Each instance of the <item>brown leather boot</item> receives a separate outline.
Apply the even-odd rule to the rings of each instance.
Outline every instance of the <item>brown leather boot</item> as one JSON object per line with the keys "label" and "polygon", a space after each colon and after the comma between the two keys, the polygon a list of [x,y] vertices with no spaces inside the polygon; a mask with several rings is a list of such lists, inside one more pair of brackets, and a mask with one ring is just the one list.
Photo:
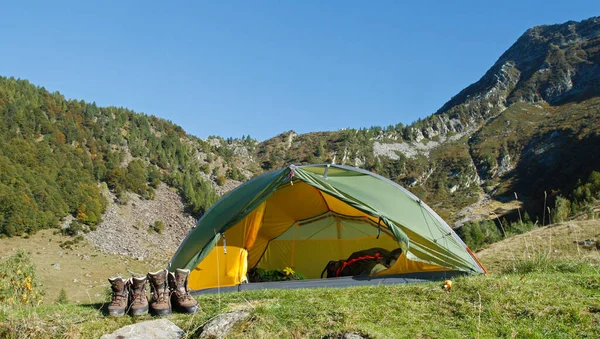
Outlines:
{"label": "brown leather boot", "polygon": [[111,285],[112,293],[112,300],[108,307],[108,316],[123,316],[127,307],[128,299],[128,290],[129,280],[124,280],[119,276],[117,277],[112,277],[108,279]]}
{"label": "brown leather boot", "polygon": [[178,309],[182,312],[187,313],[195,313],[198,309],[198,303],[190,294],[188,286],[188,279],[190,271],[186,269],[181,269],[177,268],[173,274],[173,272],[169,272],[168,280],[171,291],[171,301],[173,306]]}
{"label": "brown leather boot", "polygon": [[148,300],[146,294],[146,289],[147,277],[132,277],[130,280],[130,302],[129,311],[132,316],[137,316],[144,315],[148,313]]}
{"label": "brown leather boot", "polygon": [[171,314],[170,294],[167,282],[167,270],[163,269],[153,273],[149,272],[148,274],[148,278],[150,282],[151,292],[150,308],[150,312],[158,316],[163,316]]}

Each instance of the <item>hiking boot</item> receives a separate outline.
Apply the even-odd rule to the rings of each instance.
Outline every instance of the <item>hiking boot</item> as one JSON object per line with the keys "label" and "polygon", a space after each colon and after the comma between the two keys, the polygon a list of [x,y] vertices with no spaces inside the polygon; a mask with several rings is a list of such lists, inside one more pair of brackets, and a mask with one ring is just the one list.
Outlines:
{"label": "hiking boot", "polygon": [[171,314],[170,294],[167,282],[167,275],[168,273],[166,269],[158,271],[154,273],[148,272],[148,278],[150,282],[151,292],[150,309],[151,313],[159,316],[163,316]]}
{"label": "hiking boot", "polygon": [[117,277],[112,277],[108,279],[111,285],[112,293],[112,300],[108,307],[108,316],[123,316],[127,307],[128,299],[128,288],[129,280],[124,280],[119,276]]}
{"label": "hiking boot", "polygon": [[148,300],[146,294],[146,289],[147,277],[132,277],[130,280],[130,302],[129,311],[132,316],[138,316],[143,315],[148,313]]}
{"label": "hiking boot", "polygon": [[188,285],[188,279],[190,271],[186,269],[181,269],[177,268],[173,274],[173,272],[169,272],[168,278],[171,291],[171,301],[173,306],[177,308],[182,312],[187,313],[195,313],[198,309],[198,304],[196,300],[190,295]]}

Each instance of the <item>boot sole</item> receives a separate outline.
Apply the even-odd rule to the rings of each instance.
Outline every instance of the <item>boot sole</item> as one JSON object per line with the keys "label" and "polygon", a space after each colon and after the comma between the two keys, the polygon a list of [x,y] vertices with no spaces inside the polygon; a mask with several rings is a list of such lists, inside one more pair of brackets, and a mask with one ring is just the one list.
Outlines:
{"label": "boot sole", "polygon": [[108,311],[108,315],[111,317],[120,317],[125,315],[125,311],[124,309],[122,310],[110,310]]}
{"label": "boot sole", "polygon": [[167,316],[171,314],[171,309],[158,310],[154,309],[150,311],[152,312],[151,313],[156,316]]}
{"label": "boot sole", "polygon": [[131,309],[130,312],[131,316],[140,316],[148,314],[148,306],[144,307],[146,308],[138,309]]}
{"label": "boot sole", "polygon": [[179,311],[182,313],[186,313],[190,314],[195,313],[199,310],[198,304],[193,306],[186,307],[182,306],[178,306],[176,307],[178,311]]}

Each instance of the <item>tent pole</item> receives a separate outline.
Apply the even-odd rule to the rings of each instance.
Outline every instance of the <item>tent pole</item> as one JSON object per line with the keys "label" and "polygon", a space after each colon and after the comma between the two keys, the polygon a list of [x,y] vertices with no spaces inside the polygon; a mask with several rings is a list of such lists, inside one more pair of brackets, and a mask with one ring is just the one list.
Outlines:
{"label": "tent pole", "polygon": [[290,267],[293,268],[294,268],[295,260],[295,249],[296,233],[298,225],[298,221],[295,221],[294,226],[294,233],[292,241],[292,248],[291,259],[291,263]]}

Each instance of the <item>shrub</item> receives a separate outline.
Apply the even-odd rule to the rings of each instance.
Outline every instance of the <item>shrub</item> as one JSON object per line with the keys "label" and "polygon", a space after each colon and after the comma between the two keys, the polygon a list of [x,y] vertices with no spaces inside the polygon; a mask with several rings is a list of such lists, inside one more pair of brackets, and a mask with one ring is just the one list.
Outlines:
{"label": "shrub", "polygon": [[165,227],[163,222],[159,220],[156,220],[153,226],[153,229],[156,233],[161,234],[163,233]]}
{"label": "shrub", "polygon": [[0,304],[13,305],[19,304],[32,305],[39,305],[42,301],[44,295],[40,292],[38,283],[36,278],[35,267],[28,253],[21,250],[8,258],[4,261],[0,262]]}
{"label": "shrub", "polygon": [[229,169],[228,169],[226,173],[226,177],[231,178],[229,179],[241,181],[243,180],[243,176],[237,167],[231,165]]}
{"label": "shrub", "polygon": [[72,250],[74,246],[80,242],[84,239],[82,235],[76,235],[72,240],[68,240],[59,244],[60,247],[64,249],[67,249]]}
{"label": "shrub", "polygon": [[587,205],[589,206],[586,206],[586,212],[588,219],[592,220],[596,219],[596,214],[594,210],[594,208],[595,207]]}
{"label": "shrub", "polygon": [[216,181],[219,186],[223,186],[225,183],[226,182],[226,178],[224,176],[220,175],[219,175],[216,180]]}
{"label": "shrub", "polygon": [[554,218],[554,222],[563,222],[569,217],[571,208],[571,204],[569,200],[559,195],[556,199],[555,205]]}
{"label": "shrub", "polygon": [[143,199],[148,200],[154,200],[156,196],[155,190],[151,187],[147,187],[146,189],[140,191],[140,195]]}
{"label": "shrub", "polygon": [[80,233],[87,233],[91,231],[95,231],[98,227],[95,225],[88,225],[84,224],[77,220],[73,220],[69,225],[68,227],[61,230],[61,234],[73,237],[81,237]]}
{"label": "shrub", "polygon": [[126,205],[128,201],[128,197],[126,192],[124,191],[118,191],[116,194],[117,202],[121,205]]}
{"label": "shrub", "polygon": [[479,222],[471,222],[465,224],[457,230],[458,234],[472,250],[476,250],[484,246],[498,241],[502,238],[502,234],[494,222],[489,220]]}
{"label": "shrub", "polygon": [[76,220],[74,220],[69,224],[70,225],[61,231],[65,235],[71,236],[75,236],[79,234],[80,232],[84,232],[84,224]]}
{"label": "shrub", "polygon": [[528,222],[520,222],[506,223],[506,232],[510,235],[515,235],[522,234],[528,232],[534,228],[535,228],[535,224],[530,221]]}
{"label": "shrub", "polygon": [[63,287],[60,291],[59,295],[56,302],[58,304],[68,304],[68,297],[65,289]]}

